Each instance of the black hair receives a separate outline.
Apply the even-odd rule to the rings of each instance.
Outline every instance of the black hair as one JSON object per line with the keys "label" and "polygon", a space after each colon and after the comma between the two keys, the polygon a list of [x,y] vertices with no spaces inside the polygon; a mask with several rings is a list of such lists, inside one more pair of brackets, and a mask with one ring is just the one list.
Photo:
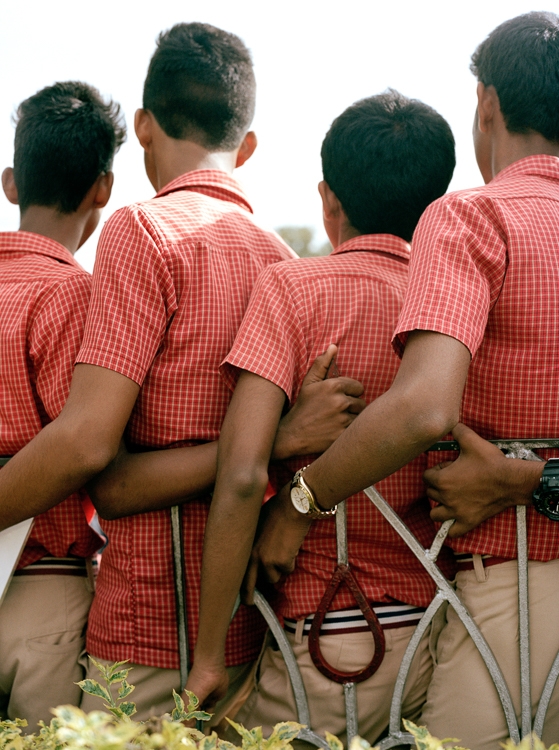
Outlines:
{"label": "black hair", "polygon": [[551,142],[559,142],[559,16],[549,12],[531,12],[511,19],[498,26],[478,47],[472,56],[471,71],[486,86],[494,86],[498,96],[501,110],[508,132],[524,134],[535,131]]}
{"label": "black hair", "polygon": [[57,83],[41,90],[21,103],[14,117],[16,125],[14,151],[14,178],[18,193],[18,202],[22,213],[31,205],[54,207],[62,213],[74,213],[98,177],[111,169],[114,155],[126,138],[126,128],[117,103],[103,101],[97,89],[85,83],[70,81]]}
{"label": "black hair", "polygon": [[231,151],[240,144],[252,121],[254,114],[256,85],[250,52],[239,37],[210,25],[201,23],[182,23],[159,35],[155,52],[150,62],[143,93],[143,107],[151,112],[162,129],[171,138],[192,140],[212,151]]}
{"label": "black hair", "polygon": [[419,218],[429,204],[445,193],[452,176],[455,165],[455,144],[453,134],[446,120],[433,109],[420,101],[407,98],[390,88],[385,93],[356,102],[335,119],[323,142],[321,153],[324,179],[339,200],[352,226],[363,234],[389,233],[410,241]]}

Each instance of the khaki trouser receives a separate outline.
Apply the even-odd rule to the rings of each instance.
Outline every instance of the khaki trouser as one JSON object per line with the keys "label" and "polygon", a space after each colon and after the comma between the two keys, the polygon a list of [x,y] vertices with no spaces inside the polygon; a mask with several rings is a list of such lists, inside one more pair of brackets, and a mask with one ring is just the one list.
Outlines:
{"label": "khaki trouser", "polygon": [[[504,715],[494,686],[479,653],[450,605],[447,611],[447,622],[439,637],[436,650],[436,664],[421,720],[436,737],[457,737],[462,745],[473,750],[497,750],[508,736]],[[462,571],[457,574],[457,592],[483,634],[493,652],[507,682],[518,718],[520,718],[520,698],[517,567],[516,560],[474,571]],[[529,562],[529,588],[532,712],[534,717],[545,680],[559,648],[559,559],[547,563]],[[559,688],[556,684],[544,727],[543,739],[546,745],[559,741]]]}
{"label": "khaki trouser", "polygon": [[[135,702],[137,709],[134,720],[142,721],[154,716],[170,713],[175,706],[172,693],[173,689],[181,695],[179,670],[166,669],[131,663],[125,666],[132,669],[128,679],[129,683],[135,686],[135,691],[125,700]],[[225,715],[233,718],[248,696],[253,680],[254,662],[228,668],[229,686],[226,696],[216,704],[211,721],[207,723],[207,727],[214,727],[219,730],[219,726]],[[81,706],[85,712],[103,709],[103,701],[97,697],[84,694]],[[96,667],[90,661],[87,667],[87,677],[99,681],[104,684]],[[94,657],[100,663],[106,666],[113,662]]]}
{"label": "khaki trouser", "polygon": [[49,723],[52,716],[50,709],[62,704],[80,705],[81,691],[75,683],[84,678],[84,672],[78,661],[84,646],[84,633],[92,595],[91,587],[87,578],[61,575],[34,575],[13,577],[0,610],[0,719],[26,718],[28,722],[28,732],[36,731],[39,719]]}
{"label": "khaki trouser", "polygon": [[[357,685],[357,695],[359,734],[373,744],[388,725],[393,688],[404,653],[415,626],[406,627],[385,630],[386,651],[384,659],[378,671],[367,680]],[[274,724],[281,721],[297,720],[296,705],[282,653],[274,645],[266,647],[263,653],[254,690],[235,719],[249,728],[263,725],[265,738],[270,733]],[[336,735],[347,746],[345,707],[343,686],[328,679],[316,669],[308,651],[308,637],[285,633],[292,645],[307,693],[312,730],[322,735],[326,730]],[[349,633],[321,637],[320,642],[322,653],[331,665],[342,671],[355,671],[368,664],[375,650],[371,633]],[[428,639],[426,636],[421,643],[411,668],[404,695],[403,717],[418,719],[433,668]]]}

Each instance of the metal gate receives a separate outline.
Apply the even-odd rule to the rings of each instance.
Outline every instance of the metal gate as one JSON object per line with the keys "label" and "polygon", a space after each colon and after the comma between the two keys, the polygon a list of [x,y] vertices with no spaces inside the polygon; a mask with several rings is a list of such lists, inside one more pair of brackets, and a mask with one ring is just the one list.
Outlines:
{"label": "metal gate", "polygon": [[[454,609],[474,642],[490,674],[498,693],[511,739],[516,743],[532,732],[541,737],[546,712],[559,674],[559,653],[555,658],[545,683],[534,722],[531,717],[530,653],[529,644],[528,575],[526,507],[517,505],[518,591],[520,647],[521,719],[519,727],[509,690],[499,666],[484,637],[452,587],[435,563],[453,521],[449,520],[442,525],[428,550],[423,547],[391,507],[372,486],[363,491],[420,561],[436,584],[436,594],[413,633],[403,658],[393,692],[388,736],[377,745],[382,750],[405,744],[415,745],[414,737],[401,729],[401,707],[405,685],[415,653],[434,616],[446,602]],[[285,633],[270,605],[259,592],[255,592],[255,603],[265,619],[277,642],[286,663],[297,708],[298,721],[306,727],[298,734],[299,738],[319,747],[328,748],[327,742],[311,728],[307,696],[297,662]],[[532,449],[559,447],[559,439],[547,440],[491,441],[507,453],[508,457],[542,461]],[[354,682],[345,682],[344,687],[348,742],[358,733],[356,686]],[[345,503],[339,503],[336,522],[338,563],[348,562]],[[457,442],[449,441],[435,445],[431,450],[458,450]]]}

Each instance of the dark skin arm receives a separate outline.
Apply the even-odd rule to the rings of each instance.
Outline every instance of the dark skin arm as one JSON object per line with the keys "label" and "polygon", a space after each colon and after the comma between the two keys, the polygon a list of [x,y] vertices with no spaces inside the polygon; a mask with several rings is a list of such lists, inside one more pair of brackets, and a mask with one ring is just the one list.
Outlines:
{"label": "dark skin arm", "polygon": [[506,458],[500,449],[478,436],[473,430],[460,423],[453,429],[453,435],[460,445],[460,454],[456,461],[442,463],[426,471],[424,475],[428,496],[440,504],[431,511],[431,518],[439,523],[452,518],[456,519],[448,534],[452,537],[459,537],[476,527],[484,521],[510,507],[531,504],[533,491],[538,487],[545,462],[528,461]]}
{"label": "dark skin arm", "polygon": [[[225,640],[236,597],[241,585],[251,551],[268,478],[268,465],[286,395],[278,386],[252,373],[243,372],[240,377],[224,422],[219,443],[218,474],[206,530],[203,559],[199,633],[194,656],[194,662],[187,686],[189,690],[193,690],[206,705],[212,705],[226,692],[227,680],[224,657]],[[330,347],[326,357],[322,357],[322,369],[316,375],[323,378],[336,347]],[[352,381],[354,398],[362,393],[362,387],[357,382],[346,379],[348,388]],[[254,413],[254,403],[258,403],[258,413]]]}
{"label": "dark skin arm", "polygon": [[[131,454],[122,446],[116,459],[88,485],[88,490],[101,518],[112,519],[141,512],[163,509],[195,497],[212,487],[215,481],[217,464],[217,441],[203,445]],[[324,380],[325,371],[337,348],[333,346],[315,361],[304,380],[298,399],[291,410],[284,416],[276,427],[272,458],[278,460],[295,455],[303,455],[324,451],[366,406],[359,397],[363,388],[354,380],[347,378]],[[254,404],[259,404],[258,399],[251,401],[250,424],[254,419]]]}
{"label": "dark skin arm", "polygon": [[[243,372],[240,377],[222,429],[220,438],[218,474],[205,534],[201,588],[199,632],[187,688],[195,692],[204,706],[211,706],[225,694],[228,682],[224,657],[225,640],[236,597],[249,559],[259,514],[268,479],[267,469],[274,439],[285,397],[283,391],[272,383],[251,373]],[[249,419],[255,399],[259,405],[258,419]]]}
{"label": "dark skin arm", "polygon": [[[470,354],[467,348],[454,338],[432,332],[414,331],[409,337],[398,373],[390,389],[366,408],[363,412],[329,449],[306,470],[305,479],[313,491],[320,506],[325,509],[381,480],[406,464],[451,430],[457,424],[462,395],[470,362]],[[247,588],[254,584],[257,565],[268,580],[277,581],[281,575],[291,571],[300,546],[306,533],[294,513],[287,486],[278,494],[273,506],[268,509],[269,517],[266,523],[260,526],[251,561],[251,569],[247,573]]]}
{"label": "dark skin arm", "polygon": [[68,399],[59,416],[48,425],[0,471],[0,530],[33,516],[46,511],[83,486],[116,456],[121,438],[139,391],[139,386],[129,378],[107,369],[91,365],[80,364],[76,366]]}

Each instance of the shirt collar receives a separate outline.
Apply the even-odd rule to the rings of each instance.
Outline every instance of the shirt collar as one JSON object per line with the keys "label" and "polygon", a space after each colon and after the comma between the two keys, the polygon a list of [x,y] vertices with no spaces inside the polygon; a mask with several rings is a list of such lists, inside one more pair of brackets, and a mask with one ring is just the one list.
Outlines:
{"label": "shirt collar", "polygon": [[62,245],[56,241],[42,235],[26,231],[16,231],[12,232],[0,232],[0,256],[13,253],[17,254],[32,253],[49,257],[83,270],[80,265],[69,251]]}
{"label": "shirt collar", "polygon": [[559,157],[545,154],[540,154],[525,157],[512,163],[497,174],[489,184],[506,178],[521,176],[536,176],[550,178],[555,180],[559,180]]}
{"label": "shirt collar", "polygon": [[215,198],[235,203],[251,213],[254,213],[251,206],[237,181],[229,174],[220,170],[202,169],[188,172],[176,178],[159,190],[155,197],[160,197],[181,190],[189,190],[208,195]]}
{"label": "shirt collar", "polygon": [[409,260],[411,249],[410,244],[403,239],[390,234],[367,234],[353,238],[344,242],[332,251],[332,255],[346,252],[359,251],[380,252]]}

